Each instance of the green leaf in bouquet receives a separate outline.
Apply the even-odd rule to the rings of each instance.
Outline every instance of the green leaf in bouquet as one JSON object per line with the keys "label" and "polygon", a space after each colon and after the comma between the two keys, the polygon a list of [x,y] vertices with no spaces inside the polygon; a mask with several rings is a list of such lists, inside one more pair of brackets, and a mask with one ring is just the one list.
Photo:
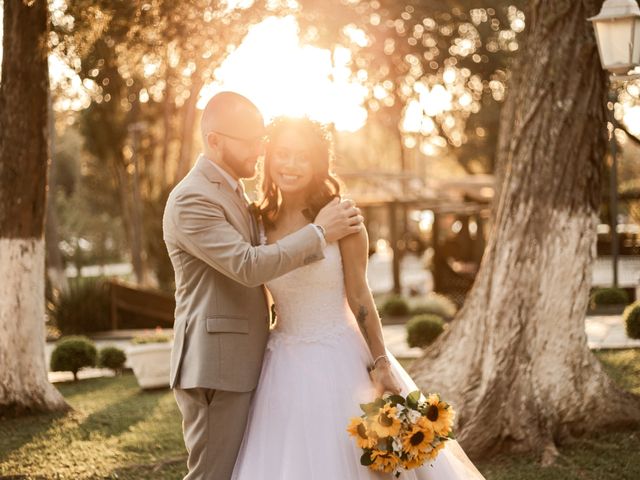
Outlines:
{"label": "green leaf in bouquet", "polygon": [[380,408],[382,407],[387,403],[384,399],[379,397],[373,403],[377,406],[375,407]]}
{"label": "green leaf in bouquet", "polygon": [[387,399],[391,404],[396,405],[400,404],[401,405],[405,405],[405,398],[400,395],[390,395]]}
{"label": "green leaf in bouquet", "polygon": [[367,416],[371,416],[376,414],[378,411],[380,407],[377,402],[369,402],[371,403],[366,403],[360,404],[360,406],[363,411]]}
{"label": "green leaf in bouquet", "polygon": [[421,396],[421,392],[418,390],[415,391],[410,393],[406,398],[406,404],[409,408],[418,409],[419,401]]}
{"label": "green leaf in bouquet", "polygon": [[360,460],[361,465],[366,466],[373,464],[373,460],[371,457],[372,450],[365,450],[365,451],[361,457]]}
{"label": "green leaf in bouquet", "polygon": [[393,438],[390,436],[386,436],[388,437],[383,437],[379,439],[376,445],[376,448],[381,451],[391,452],[393,449]]}

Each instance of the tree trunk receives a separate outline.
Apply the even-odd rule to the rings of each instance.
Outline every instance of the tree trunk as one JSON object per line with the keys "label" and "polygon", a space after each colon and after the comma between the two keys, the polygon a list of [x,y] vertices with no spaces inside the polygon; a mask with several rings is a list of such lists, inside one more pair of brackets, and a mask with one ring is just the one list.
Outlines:
{"label": "tree trunk", "polygon": [[417,383],[426,391],[438,391],[456,407],[458,438],[471,457],[505,451],[529,451],[541,454],[543,463],[551,463],[557,454],[556,443],[570,436],[640,420],[640,399],[616,387],[587,346],[584,322],[596,250],[596,229],[602,167],[606,144],[606,74],[601,70],[592,29],[586,18],[597,13],[602,1],[542,0],[528,3],[527,20],[528,36],[523,42],[501,125],[500,162],[505,175],[494,212],[494,225],[475,284],[462,310],[449,328],[411,369]]}
{"label": "tree trunk", "polygon": [[45,248],[43,235],[46,199],[48,149],[47,132],[48,90],[49,86],[47,57],[48,23],[47,0],[37,0],[28,4],[23,1],[4,2],[4,32],[2,74],[0,89],[0,276],[0,385],[0,416],[36,411],[62,410],[68,407],[58,390],[48,382],[44,356],[45,338],[44,310]]}
{"label": "tree trunk", "polygon": [[204,84],[204,82],[198,69],[192,75],[191,81],[190,94],[183,107],[183,118],[181,127],[180,142],[180,149],[178,165],[174,182],[176,184],[189,172],[192,160],[192,153],[194,133],[193,132],[196,121],[196,107],[199,93]]}
{"label": "tree trunk", "polygon": [[[54,291],[66,291],[68,288],[68,281],[66,275],[64,262],[59,248],[58,221],[56,210],[53,204],[54,200],[53,196],[54,188],[48,188],[46,201],[49,206],[46,210],[45,219],[45,243],[46,249],[45,260],[47,275]],[[51,156],[49,172],[49,178],[54,178],[57,165],[54,153],[55,137],[55,126],[51,92],[49,92],[48,99],[48,109],[49,107],[48,117],[49,141]]]}

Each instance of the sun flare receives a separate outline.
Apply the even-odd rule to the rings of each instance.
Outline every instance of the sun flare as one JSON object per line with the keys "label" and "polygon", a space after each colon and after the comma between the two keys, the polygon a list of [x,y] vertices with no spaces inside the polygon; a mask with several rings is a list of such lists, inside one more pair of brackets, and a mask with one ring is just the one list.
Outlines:
{"label": "sun flare", "polygon": [[334,123],[337,130],[354,131],[364,126],[367,116],[363,105],[368,89],[351,78],[349,66],[351,54],[347,48],[337,47],[333,51],[300,44],[298,24],[292,15],[282,18],[270,17],[252,28],[242,43],[214,73],[215,81],[203,87],[197,108],[203,108],[207,100],[218,91],[233,90],[250,98],[262,111],[267,121],[279,115],[298,116],[308,116],[315,120],[327,123]]}

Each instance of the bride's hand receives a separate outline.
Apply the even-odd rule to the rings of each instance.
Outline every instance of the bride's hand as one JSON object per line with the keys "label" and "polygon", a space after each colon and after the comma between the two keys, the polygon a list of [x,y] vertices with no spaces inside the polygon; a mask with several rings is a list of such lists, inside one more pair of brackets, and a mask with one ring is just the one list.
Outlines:
{"label": "bride's hand", "polygon": [[376,387],[377,395],[380,396],[385,392],[389,392],[393,394],[400,394],[401,388],[399,383],[393,373],[389,364],[382,364],[370,371],[370,375],[375,386]]}

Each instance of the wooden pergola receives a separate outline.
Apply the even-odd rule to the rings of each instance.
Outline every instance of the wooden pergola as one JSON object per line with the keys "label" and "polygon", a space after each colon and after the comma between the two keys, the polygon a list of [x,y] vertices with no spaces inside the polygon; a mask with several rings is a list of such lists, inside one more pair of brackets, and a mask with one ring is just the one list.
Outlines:
{"label": "wooden pergola", "polygon": [[[392,271],[393,279],[393,292],[401,293],[400,261],[406,248],[402,239],[407,230],[409,210],[429,210],[433,212],[434,218],[432,229],[434,256],[434,277],[437,291],[442,286],[447,267],[442,260],[446,254],[438,240],[440,233],[440,220],[443,216],[451,214],[464,218],[475,217],[479,224],[482,219],[488,219],[494,192],[494,177],[490,175],[477,175],[445,180],[433,180],[425,182],[408,173],[365,171],[343,171],[338,174],[348,187],[347,196],[354,199],[364,214],[366,227],[374,210],[383,210],[387,212],[389,223],[389,243],[393,253]],[[474,258],[479,263],[484,247],[484,238]],[[463,227],[468,228],[468,221]]]}

